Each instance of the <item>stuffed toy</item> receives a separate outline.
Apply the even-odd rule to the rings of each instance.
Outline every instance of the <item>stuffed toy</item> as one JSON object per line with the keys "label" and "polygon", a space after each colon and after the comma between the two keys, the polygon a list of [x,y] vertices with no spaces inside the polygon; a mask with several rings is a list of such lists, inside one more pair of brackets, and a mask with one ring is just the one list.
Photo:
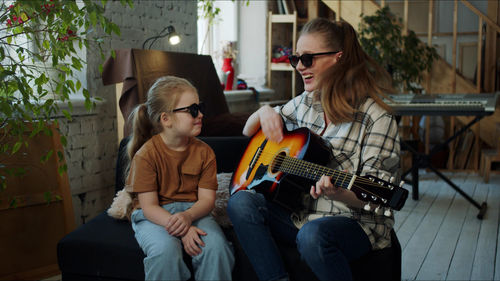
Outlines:
{"label": "stuffed toy", "polygon": [[124,220],[126,219],[130,220],[130,218],[132,211],[132,195],[128,192],[124,189],[121,190],[117,192],[110,207],[107,211],[108,215],[116,219]]}

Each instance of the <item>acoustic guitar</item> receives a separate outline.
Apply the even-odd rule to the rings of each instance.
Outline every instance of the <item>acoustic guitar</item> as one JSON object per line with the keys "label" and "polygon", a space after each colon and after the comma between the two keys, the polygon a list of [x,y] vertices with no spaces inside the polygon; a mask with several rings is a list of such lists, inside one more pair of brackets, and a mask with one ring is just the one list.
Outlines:
{"label": "acoustic guitar", "polygon": [[[325,166],[331,160],[331,153],[323,139],[306,128],[300,128],[292,131],[285,131],[283,139],[279,144],[268,140],[261,130],[252,137],[231,179],[230,188],[231,195],[243,190],[254,190],[263,194],[267,199],[272,200],[292,211],[297,211],[303,208],[304,196],[309,196],[310,187],[316,183],[322,175],[331,176],[333,185],[353,191],[360,200],[367,202],[364,210],[371,210],[372,205],[387,207],[398,211],[403,207],[408,196],[408,191],[401,187],[403,182],[398,186],[370,175],[360,176],[333,169]],[[391,216],[390,210],[386,210],[385,215]]]}

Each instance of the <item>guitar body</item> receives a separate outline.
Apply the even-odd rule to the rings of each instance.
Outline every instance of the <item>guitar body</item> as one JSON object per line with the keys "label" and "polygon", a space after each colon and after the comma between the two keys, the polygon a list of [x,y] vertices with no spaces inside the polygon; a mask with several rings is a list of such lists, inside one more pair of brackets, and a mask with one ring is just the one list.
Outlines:
{"label": "guitar body", "polygon": [[279,143],[269,141],[261,131],[253,136],[233,175],[230,187],[231,195],[242,190],[254,190],[265,195],[267,199],[278,203],[284,207],[292,211],[303,208],[302,203],[305,194],[308,194],[311,185],[315,184],[315,181],[302,177],[285,173],[274,168],[280,165],[280,160],[283,156],[287,156],[316,163],[322,165],[326,165],[330,158],[331,153],[324,143],[322,139],[305,128],[300,128],[293,131],[285,131],[283,140]]}
{"label": "guitar body", "polygon": [[[372,210],[371,203],[375,205],[375,213],[379,212],[381,207],[399,210],[403,207],[408,196],[408,191],[402,187],[403,181],[398,186],[393,184],[394,177],[388,182],[371,175],[360,176],[332,169],[327,166],[331,156],[331,151],[320,136],[310,132],[308,128],[300,128],[289,132],[285,130],[283,139],[279,144],[268,140],[261,131],[252,137],[233,175],[230,185],[231,195],[244,190],[254,190],[265,195],[267,199],[275,202],[292,211],[298,211],[304,208],[303,204],[304,200],[308,196],[311,185],[313,185],[324,175],[330,176],[333,185],[350,190],[362,201],[367,202],[364,209],[368,211]],[[391,216],[390,210],[385,210],[384,215]]]}

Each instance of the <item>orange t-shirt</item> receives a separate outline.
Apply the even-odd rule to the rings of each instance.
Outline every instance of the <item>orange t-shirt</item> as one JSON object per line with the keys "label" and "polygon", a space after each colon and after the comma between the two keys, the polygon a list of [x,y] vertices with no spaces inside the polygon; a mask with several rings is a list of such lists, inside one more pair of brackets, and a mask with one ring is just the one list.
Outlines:
{"label": "orange t-shirt", "polygon": [[[155,135],[140,148],[135,155],[131,163],[130,170],[125,186],[127,191],[134,193],[157,191],[159,199],[160,205],[162,205],[176,201],[187,202],[192,202],[197,201],[198,188],[203,188],[217,190],[218,186],[216,173],[217,173],[215,154],[208,144],[196,138],[192,138],[186,150],[180,152],[169,149],[162,139],[160,135]],[[134,202],[134,208],[139,207],[138,202]]]}

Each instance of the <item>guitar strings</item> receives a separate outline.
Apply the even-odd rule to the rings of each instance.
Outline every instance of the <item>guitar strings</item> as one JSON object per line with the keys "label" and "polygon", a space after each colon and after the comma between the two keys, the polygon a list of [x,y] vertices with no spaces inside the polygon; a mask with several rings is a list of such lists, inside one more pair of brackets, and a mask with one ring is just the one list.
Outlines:
{"label": "guitar strings", "polygon": [[[285,161],[285,159],[290,159],[290,162],[295,162],[293,167],[290,169],[299,168],[306,168],[308,167],[318,169],[326,172],[331,171],[332,174],[325,173],[325,175],[332,176],[336,176],[338,180],[339,176],[348,177],[352,178],[353,174],[348,173],[340,171],[327,167],[322,166],[308,161],[296,158],[286,155],[279,155],[275,157],[273,156],[277,154],[266,152],[265,151],[260,154],[265,154],[266,158],[263,158],[264,162],[271,162],[273,158],[281,161],[281,163]],[[360,181],[362,181],[367,184],[373,185],[374,187],[379,186],[373,184],[373,182],[367,179],[360,177]],[[322,175],[317,175],[319,180],[319,178]],[[274,161],[277,162],[279,161]]]}
{"label": "guitar strings", "polygon": [[[325,175],[330,176],[336,176],[338,180],[338,178],[344,174],[344,178],[341,185],[345,188],[344,183],[348,175],[350,177],[348,182],[350,182],[353,175],[351,174],[339,171],[310,162],[300,159],[296,158],[286,155],[279,154],[275,157],[276,153],[272,153],[264,151],[260,151],[260,155],[259,159],[270,162],[272,164],[270,160],[279,160],[274,162],[279,162],[282,164],[287,159],[291,160],[287,163],[294,165],[291,167],[286,167],[292,171],[296,171],[292,169],[303,168],[313,168],[322,170],[328,172],[329,170],[332,174],[325,173]],[[380,186],[378,184],[374,184],[371,180],[366,179],[362,177],[358,177],[360,182],[370,186],[379,188]],[[374,196],[378,198],[381,197],[355,183],[352,185],[370,195]],[[315,178],[318,179],[322,175],[314,174]],[[296,173],[300,175],[304,173]]]}
{"label": "guitar strings", "polygon": [[[312,175],[306,171],[307,174],[315,180],[319,180],[322,174],[329,176],[336,176],[335,180],[335,184],[347,189],[348,185],[352,179],[353,175],[346,173],[342,173],[330,168],[326,167],[300,159],[295,158],[285,155],[279,155],[273,159],[279,160],[275,162],[281,161],[281,167],[285,162],[285,165],[292,167],[286,167],[288,170],[295,171],[300,168],[305,169],[310,168],[322,171],[324,173],[316,174]],[[355,180],[352,187],[356,187],[359,190],[365,193],[365,195],[370,195],[375,198],[380,198],[381,196],[377,195],[371,191],[363,187],[358,185]],[[361,177],[357,177],[359,182],[365,182],[368,186],[378,187],[377,185],[373,185],[372,182]],[[339,175],[344,177],[339,185],[338,183],[339,179]],[[294,173],[299,175],[303,175],[305,173]]]}

